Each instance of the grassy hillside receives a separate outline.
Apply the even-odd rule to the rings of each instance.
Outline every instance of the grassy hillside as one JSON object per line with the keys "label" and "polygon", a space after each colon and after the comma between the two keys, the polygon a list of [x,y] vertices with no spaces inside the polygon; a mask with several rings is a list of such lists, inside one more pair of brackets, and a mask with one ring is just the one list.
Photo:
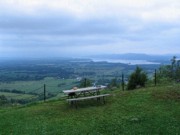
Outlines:
{"label": "grassy hillside", "polygon": [[180,134],[180,92],[179,85],[174,85],[170,86],[163,86],[147,88],[137,90],[133,91],[125,91],[125,92],[117,90],[109,92],[113,95],[107,98],[105,105],[92,101],[80,102],[78,108],[79,109],[72,108],[68,105],[64,99],[42,103],[30,104],[32,105],[9,108],[4,108],[0,109],[0,135],[5,135],[9,134],[18,135],[66,135],[82,135],[86,134],[93,135],[106,135],[133,134],[156,134],[171,135]]}

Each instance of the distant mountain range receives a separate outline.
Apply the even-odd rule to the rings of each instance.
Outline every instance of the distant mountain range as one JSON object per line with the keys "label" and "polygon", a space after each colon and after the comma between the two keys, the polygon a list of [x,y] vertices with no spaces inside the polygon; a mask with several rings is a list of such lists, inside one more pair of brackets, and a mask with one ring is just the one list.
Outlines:
{"label": "distant mountain range", "polygon": [[127,53],[125,54],[111,54],[97,55],[91,56],[91,58],[102,59],[114,59],[118,60],[116,59],[127,60],[144,60],[152,62],[156,62],[167,63],[167,62],[169,63],[173,56],[175,56],[180,57],[180,55],[166,54],[168,55],[151,55],[147,54],[133,53]]}

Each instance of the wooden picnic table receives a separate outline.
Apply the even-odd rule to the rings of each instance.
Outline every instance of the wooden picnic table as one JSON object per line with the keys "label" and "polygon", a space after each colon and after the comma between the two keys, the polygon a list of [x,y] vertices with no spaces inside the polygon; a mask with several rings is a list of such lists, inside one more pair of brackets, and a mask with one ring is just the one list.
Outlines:
{"label": "wooden picnic table", "polygon": [[67,101],[71,103],[72,106],[74,103],[77,109],[77,101],[92,99],[97,99],[97,101],[101,101],[100,100],[101,97],[103,100],[103,103],[105,103],[105,99],[104,98],[107,96],[110,96],[110,94],[100,94],[100,90],[102,90],[106,88],[106,86],[101,86],[97,87],[91,87],[76,89],[66,90],[62,91],[69,96],[68,97]]}
{"label": "wooden picnic table", "polygon": [[62,91],[66,94],[69,95],[72,93],[75,93],[77,95],[75,96],[76,98],[79,97],[81,95],[87,96],[86,95],[86,94],[93,95],[99,95],[100,94],[100,90],[102,90],[106,88],[106,86],[100,86],[96,87],[89,87],[76,89],[66,90]]}

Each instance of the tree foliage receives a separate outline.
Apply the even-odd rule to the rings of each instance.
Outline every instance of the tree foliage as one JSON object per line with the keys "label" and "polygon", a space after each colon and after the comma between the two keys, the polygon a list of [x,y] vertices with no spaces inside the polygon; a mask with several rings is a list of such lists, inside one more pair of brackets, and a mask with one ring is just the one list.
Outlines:
{"label": "tree foliage", "polygon": [[8,103],[8,102],[7,98],[3,95],[0,95],[0,105],[4,105],[4,104]]}
{"label": "tree foliage", "polygon": [[135,71],[131,74],[128,82],[128,86],[127,89],[130,90],[134,89],[138,87],[144,87],[147,80],[147,76],[145,72],[139,67],[136,67]]}
{"label": "tree foliage", "polygon": [[180,60],[177,59],[176,56],[173,56],[172,60],[171,58],[171,65],[169,65],[161,66],[159,69],[158,77],[161,79],[165,78],[173,80],[180,80]]}
{"label": "tree foliage", "polygon": [[90,79],[84,78],[80,81],[80,85],[79,86],[80,88],[92,86],[92,83]]}
{"label": "tree foliage", "polygon": [[117,79],[115,78],[113,79],[112,79],[108,86],[109,88],[118,87],[119,87],[119,84]]}

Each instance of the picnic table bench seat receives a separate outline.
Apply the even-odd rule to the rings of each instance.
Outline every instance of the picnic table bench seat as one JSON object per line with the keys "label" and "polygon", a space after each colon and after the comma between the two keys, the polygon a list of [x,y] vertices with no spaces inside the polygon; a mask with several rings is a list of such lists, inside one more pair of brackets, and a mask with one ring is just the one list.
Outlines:
{"label": "picnic table bench seat", "polygon": [[104,104],[105,102],[105,101],[104,97],[109,96],[111,95],[109,94],[103,94],[99,95],[91,96],[86,97],[82,97],[69,99],[66,100],[72,104],[75,103],[76,109],[77,107],[77,101],[85,100],[92,99],[100,99],[102,96],[103,102]]}

